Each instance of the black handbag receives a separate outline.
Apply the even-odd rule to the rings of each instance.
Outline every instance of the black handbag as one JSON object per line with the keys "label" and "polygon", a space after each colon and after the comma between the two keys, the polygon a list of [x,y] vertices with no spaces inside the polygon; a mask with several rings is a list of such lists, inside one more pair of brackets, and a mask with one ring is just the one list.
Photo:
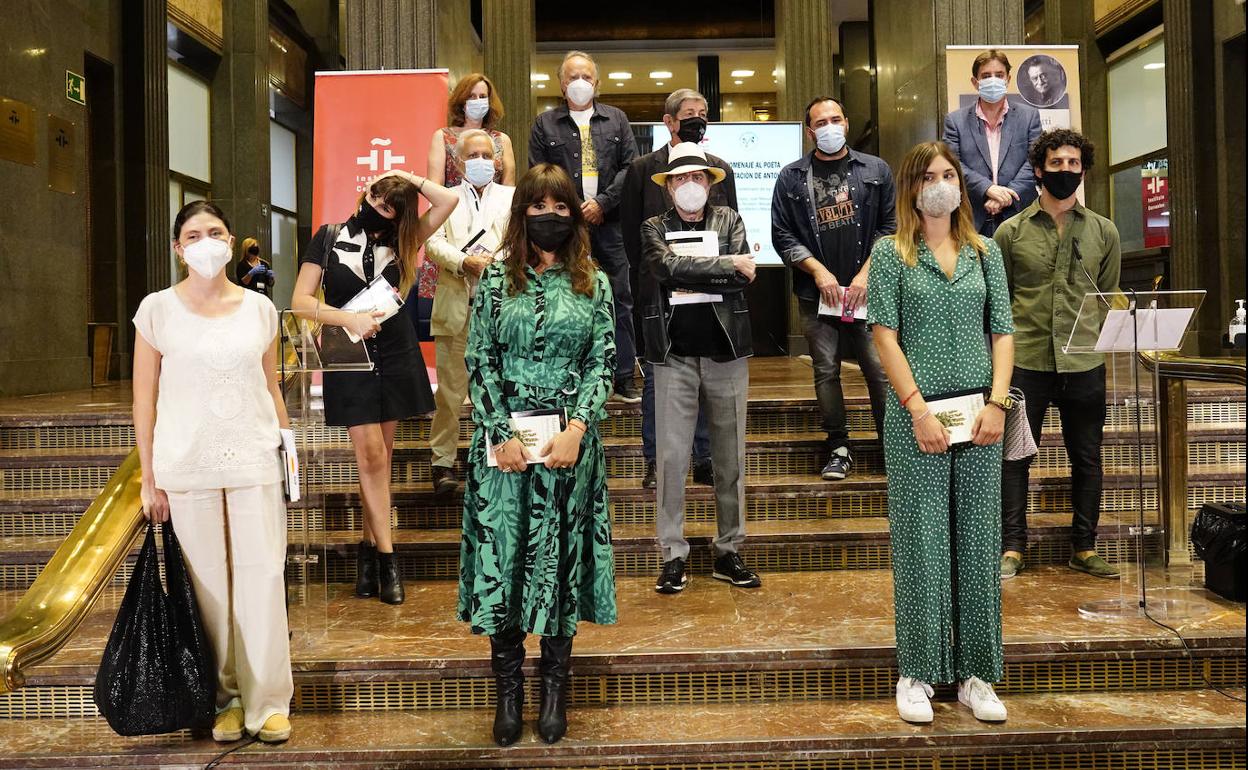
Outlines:
{"label": "black handbag", "polygon": [[94,702],[112,729],[122,736],[151,735],[186,729],[211,728],[215,715],[217,681],[214,657],[201,620],[193,588],[184,563],[181,549],[171,524],[162,525],[166,591],[162,588],[154,525],[149,522],[144,542],[102,657],[94,688]]}

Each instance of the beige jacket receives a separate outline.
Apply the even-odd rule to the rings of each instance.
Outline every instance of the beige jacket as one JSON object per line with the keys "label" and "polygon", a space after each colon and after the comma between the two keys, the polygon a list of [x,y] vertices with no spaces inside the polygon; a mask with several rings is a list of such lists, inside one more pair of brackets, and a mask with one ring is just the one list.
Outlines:
{"label": "beige jacket", "polygon": [[471,274],[465,274],[462,265],[465,255],[462,249],[481,229],[486,233],[475,243],[492,253],[496,252],[502,242],[509,218],[514,187],[495,183],[488,184],[479,197],[469,182],[463,181],[457,188],[461,201],[443,225],[425,244],[426,255],[440,267],[431,316],[431,333],[435,336],[456,335],[464,331],[469,317],[469,304],[475,281]]}

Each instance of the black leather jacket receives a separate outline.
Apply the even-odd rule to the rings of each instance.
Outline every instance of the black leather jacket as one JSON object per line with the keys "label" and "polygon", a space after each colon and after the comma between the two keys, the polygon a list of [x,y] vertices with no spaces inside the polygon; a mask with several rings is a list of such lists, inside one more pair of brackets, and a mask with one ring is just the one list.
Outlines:
{"label": "black leather jacket", "polygon": [[717,231],[719,238],[719,258],[711,259],[677,256],[668,246],[665,233],[683,230],[679,215],[673,208],[642,223],[642,262],[640,268],[640,301],[646,360],[653,364],[665,363],[671,347],[668,328],[671,317],[670,293],[673,289],[720,294],[724,301],[713,304],[714,312],[729,341],[735,358],[752,356],[752,335],[745,290],[748,280],[734,269],[731,256],[750,254],[744,223],[739,214],[730,207],[708,205],[705,211],[704,229]]}

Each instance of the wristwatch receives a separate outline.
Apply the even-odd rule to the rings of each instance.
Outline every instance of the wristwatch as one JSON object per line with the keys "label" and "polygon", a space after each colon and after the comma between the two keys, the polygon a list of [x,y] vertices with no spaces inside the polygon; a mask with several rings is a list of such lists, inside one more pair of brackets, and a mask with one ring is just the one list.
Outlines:
{"label": "wristwatch", "polygon": [[999,408],[1004,412],[1010,412],[1015,408],[1016,402],[1008,395],[1000,397],[993,397],[989,398],[987,403]]}

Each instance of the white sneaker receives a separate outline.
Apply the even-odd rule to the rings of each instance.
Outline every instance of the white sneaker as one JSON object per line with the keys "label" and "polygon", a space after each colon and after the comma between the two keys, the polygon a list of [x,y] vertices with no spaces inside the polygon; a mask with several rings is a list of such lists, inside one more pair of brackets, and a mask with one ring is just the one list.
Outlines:
{"label": "white sneaker", "polygon": [[994,722],[1006,721],[1007,712],[1005,707],[996,695],[992,685],[976,677],[972,676],[958,684],[958,699],[960,703],[972,709],[974,716],[981,721]]}
{"label": "white sneaker", "polygon": [[934,694],[934,690],[929,684],[910,677],[903,677],[898,680],[896,687],[896,703],[900,717],[907,722],[916,723],[931,723],[933,719],[933,712],[929,698]]}

